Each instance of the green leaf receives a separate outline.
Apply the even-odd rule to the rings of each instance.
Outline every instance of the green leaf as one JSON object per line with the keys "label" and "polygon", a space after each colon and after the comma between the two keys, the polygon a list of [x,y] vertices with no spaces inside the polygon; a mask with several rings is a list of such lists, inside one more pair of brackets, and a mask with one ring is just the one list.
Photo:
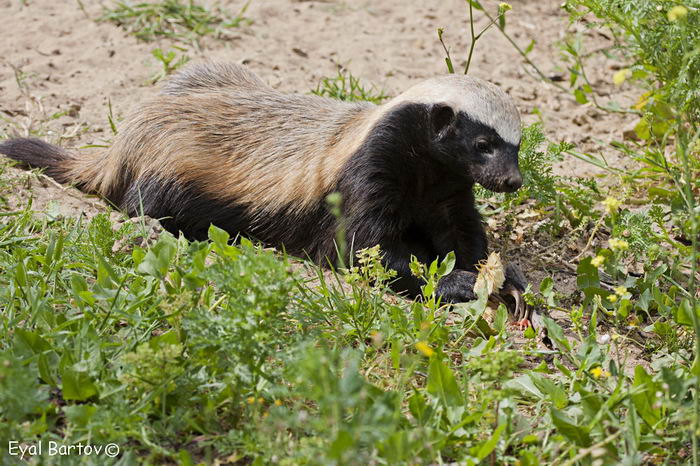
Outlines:
{"label": "green leaf", "polygon": [[524,50],[524,55],[527,55],[533,50],[536,43],[536,42],[533,38],[528,45]]}
{"label": "green leaf", "polygon": [[30,349],[34,354],[39,354],[52,349],[51,345],[42,337],[37,333],[19,328],[15,328],[15,337],[18,344],[23,345]]}
{"label": "green leaf", "polygon": [[586,257],[580,261],[577,270],[577,286],[585,295],[584,305],[589,303],[592,298],[597,295],[606,296],[610,294],[600,287],[599,271],[591,262],[592,258]]}
{"label": "green leaf", "polygon": [[554,297],[555,292],[554,291],[554,280],[550,277],[545,277],[540,284],[540,292],[546,300],[547,305],[551,306],[555,306]]}
{"label": "green leaf", "polygon": [[579,88],[574,91],[574,96],[576,101],[580,104],[585,104],[589,101],[588,100],[584,91],[580,88]]}
{"label": "green leaf", "polygon": [[475,456],[477,457],[479,461],[484,459],[495,449],[497,445],[501,435],[507,424],[500,424],[496,429],[490,438],[479,446],[478,450]]}
{"label": "green leaf", "polygon": [[506,17],[505,13],[501,14],[500,13],[498,20],[499,18],[499,27],[501,30],[505,29],[506,23]]}
{"label": "green leaf", "polygon": [[548,317],[543,316],[542,320],[547,330],[549,338],[554,341],[557,346],[562,350],[571,351],[571,345],[569,341],[564,334],[563,330],[555,321]]}
{"label": "green leaf", "polygon": [[550,413],[552,421],[558,432],[578,446],[587,447],[591,445],[591,439],[586,428],[577,424],[570,418],[560,411],[555,408],[551,408]]}
{"label": "green leaf", "polygon": [[641,435],[640,426],[638,421],[637,414],[632,402],[628,398],[627,403],[627,413],[625,421],[625,426],[624,430],[627,447],[629,449],[628,454],[632,456],[636,455],[640,445]]}
{"label": "green leaf", "polygon": [[25,262],[28,258],[23,261],[18,261],[16,265],[15,272],[15,281],[20,288],[26,288],[28,281]]}
{"label": "green leaf", "polygon": [[119,276],[111,265],[105,260],[103,256],[97,254],[98,269],[97,270],[97,283],[101,288],[106,289],[112,289],[116,288],[120,280]]}
{"label": "green leaf", "polygon": [[415,389],[414,390],[412,396],[409,398],[408,403],[409,410],[418,423],[424,425],[427,423],[433,410],[427,403],[421,392]]}
{"label": "green leaf", "polygon": [[537,399],[544,399],[544,394],[537,388],[533,382],[531,377],[528,376],[531,374],[524,374],[508,381],[504,385],[505,388],[516,390],[520,392],[524,396],[533,397]]}
{"label": "green leaf", "polygon": [[445,59],[446,65],[448,69],[448,73],[453,74],[455,73],[453,64],[450,58],[449,57],[445,57]]}
{"label": "green leaf", "polygon": [[219,228],[212,224],[209,228],[208,232],[208,236],[211,241],[218,247],[223,248],[228,245],[228,242],[231,236],[224,229]]}
{"label": "green leaf", "polygon": [[99,409],[95,406],[86,404],[84,405],[63,406],[63,410],[69,423],[76,427],[85,428],[89,426],[90,422]]}
{"label": "green leaf", "polygon": [[427,392],[440,399],[445,406],[461,406],[463,402],[462,396],[452,371],[435,355],[431,359],[429,369],[427,383]]}
{"label": "green leaf", "polygon": [[344,452],[351,448],[354,444],[354,440],[351,434],[345,430],[340,430],[337,435],[335,439],[330,446],[329,453],[329,457],[339,460],[342,458]]}
{"label": "green leaf", "polygon": [[433,294],[435,290],[434,283],[432,280],[427,282],[425,286],[423,288],[422,293],[425,298],[430,298]]}
{"label": "green leaf", "polygon": [[74,370],[68,366],[65,366],[61,374],[62,382],[62,392],[64,400],[71,400],[84,401],[98,394],[97,388],[86,372],[81,371],[79,372]]}
{"label": "green leaf", "polygon": [[691,326],[693,325],[692,307],[690,301],[687,299],[683,299],[678,307],[674,306],[672,309],[673,316],[676,323],[680,325]]}
{"label": "green leaf", "polygon": [[590,256],[580,260],[577,270],[577,284],[579,289],[583,291],[590,288],[600,288],[600,281],[598,269],[592,265]]}
{"label": "green leaf", "polygon": [[651,128],[649,123],[647,119],[643,117],[639,121],[634,127],[635,135],[642,140],[649,140],[651,137]]}
{"label": "green leaf", "polygon": [[645,370],[642,366],[638,365],[635,368],[635,372],[633,385],[636,389],[631,395],[632,400],[637,411],[640,416],[649,427],[655,427],[661,416],[660,409],[654,408],[656,397],[657,385],[649,374]]}
{"label": "green leaf", "polygon": [[[49,361],[49,356],[45,353],[39,355],[38,362],[38,368],[40,377],[44,382],[53,387],[58,387],[58,382],[54,376],[55,368],[55,360],[54,363]],[[52,357],[55,354],[51,353]]]}
{"label": "green leaf", "polygon": [[438,259],[434,259],[436,260],[432,261],[428,269],[428,273],[429,277],[432,277],[436,275],[438,271],[439,264],[438,263]]}
{"label": "green leaf", "polygon": [[156,336],[152,338],[148,341],[149,346],[154,350],[158,350],[169,345],[174,345],[180,343],[180,339],[178,333],[173,329],[172,329],[160,335]]}
{"label": "green leaf", "polygon": [[533,327],[529,326],[525,329],[525,330],[523,334],[524,338],[531,339],[535,339],[537,335]]}
{"label": "green leaf", "polygon": [[497,333],[501,333],[505,329],[508,316],[508,312],[504,304],[500,303],[496,312],[493,324],[494,329]]}
{"label": "green leaf", "polygon": [[171,263],[176,253],[177,249],[174,237],[171,235],[164,234],[152,248],[148,250],[147,254],[137,268],[137,271],[143,274],[153,276],[160,279],[164,278]]}
{"label": "green leaf", "polygon": [[443,260],[440,265],[437,272],[437,278],[441,278],[447,275],[453,271],[456,261],[456,257],[454,252],[450,251]]}
{"label": "green leaf", "polygon": [[391,351],[390,356],[391,354],[392,365],[395,370],[397,370],[400,368],[401,356],[403,345],[399,338],[395,338],[391,340]]}
{"label": "green leaf", "polygon": [[539,391],[546,395],[557,409],[564,409],[568,404],[569,398],[565,390],[550,379],[541,374],[532,372],[527,374]]}

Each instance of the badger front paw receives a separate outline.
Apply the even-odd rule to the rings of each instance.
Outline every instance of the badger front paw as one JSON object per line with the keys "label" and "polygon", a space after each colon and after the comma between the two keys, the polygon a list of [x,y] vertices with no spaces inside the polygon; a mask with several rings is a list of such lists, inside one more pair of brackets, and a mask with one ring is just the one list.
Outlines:
{"label": "badger front paw", "polygon": [[454,303],[471,301],[477,299],[477,297],[474,292],[474,287],[477,275],[475,273],[462,270],[454,270],[440,280],[437,287],[437,294],[442,298],[442,302]]}

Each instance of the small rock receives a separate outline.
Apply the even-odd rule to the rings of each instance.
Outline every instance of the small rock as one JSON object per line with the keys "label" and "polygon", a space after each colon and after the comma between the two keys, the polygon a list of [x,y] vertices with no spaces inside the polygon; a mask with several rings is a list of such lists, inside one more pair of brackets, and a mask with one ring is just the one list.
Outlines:
{"label": "small rock", "polygon": [[292,48],[292,51],[299,56],[303,58],[308,58],[308,53],[301,49],[294,47],[296,48]]}

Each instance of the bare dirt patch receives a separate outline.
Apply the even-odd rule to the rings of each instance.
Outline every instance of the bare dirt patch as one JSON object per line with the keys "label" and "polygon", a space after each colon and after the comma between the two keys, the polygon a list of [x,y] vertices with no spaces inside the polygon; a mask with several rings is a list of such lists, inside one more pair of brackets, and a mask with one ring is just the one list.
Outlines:
{"label": "bare dirt patch", "polygon": [[[124,115],[155,90],[150,81],[161,67],[151,54],[154,49],[173,50],[195,59],[228,60],[246,64],[272,86],[287,92],[307,93],[322,77],[334,76],[339,65],[348,67],[353,74],[393,96],[422,79],[445,72],[444,55],[435,30],[441,26],[457,65],[464,66],[469,40],[467,14],[464,1],[424,2],[413,0],[355,1],[319,1],[277,0],[253,1],[245,15],[254,22],[228,31],[224,39],[204,36],[197,45],[165,39],[145,43],[112,23],[96,21],[110,1],[84,2],[85,12],[75,3],[64,4],[49,0],[1,1],[8,40],[0,42],[0,111],[4,115],[0,129],[12,135],[36,128],[41,121],[57,114],[64,114],[45,122],[44,131],[49,138],[69,137],[68,145],[76,147],[109,139],[108,102],[117,118]],[[537,119],[532,110],[539,109],[552,140],[569,140],[585,151],[596,148],[596,139],[606,142],[620,138],[628,121],[620,115],[604,114],[590,105],[582,106],[556,88],[530,76],[517,51],[493,27],[478,44],[470,73],[498,84],[514,97],[527,123]],[[557,1],[524,2],[515,0],[506,28],[523,49],[534,39],[536,43],[530,57],[547,76],[569,77],[559,46],[567,28],[567,18]],[[588,70],[590,82],[623,103],[633,97],[621,93],[611,84],[611,75],[621,64],[601,58],[594,61]],[[582,30],[569,30],[569,34],[583,33],[591,49],[610,45],[608,38]],[[589,174],[591,167],[576,161],[567,162],[567,172]],[[215,3],[235,14],[245,2],[231,0]],[[477,30],[487,24],[487,18],[477,15]],[[173,49],[174,45],[187,49],[183,52]]]}

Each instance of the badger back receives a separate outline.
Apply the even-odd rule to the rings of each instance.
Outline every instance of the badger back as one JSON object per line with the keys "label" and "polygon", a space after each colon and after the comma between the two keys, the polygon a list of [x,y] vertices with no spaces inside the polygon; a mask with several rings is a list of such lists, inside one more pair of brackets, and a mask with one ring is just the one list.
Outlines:
{"label": "badger back", "polygon": [[299,211],[315,204],[332,190],[343,165],[359,146],[372,125],[369,116],[378,107],[365,103],[346,103],[310,95],[285,95],[256,82],[257,78],[247,72],[224,77],[208,74],[185,77],[181,74],[164,87],[164,92],[144,104],[124,126],[104,162],[104,171],[112,175],[104,177],[98,190],[104,193],[119,192],[113,198],[119,204],[138,202],[134,196],[127,196],[127,191],[139,188],[141,198],[146,191],[155,197],[184,189],[223,203],[234,203],[249,210],[271,212],[283,210]]}

